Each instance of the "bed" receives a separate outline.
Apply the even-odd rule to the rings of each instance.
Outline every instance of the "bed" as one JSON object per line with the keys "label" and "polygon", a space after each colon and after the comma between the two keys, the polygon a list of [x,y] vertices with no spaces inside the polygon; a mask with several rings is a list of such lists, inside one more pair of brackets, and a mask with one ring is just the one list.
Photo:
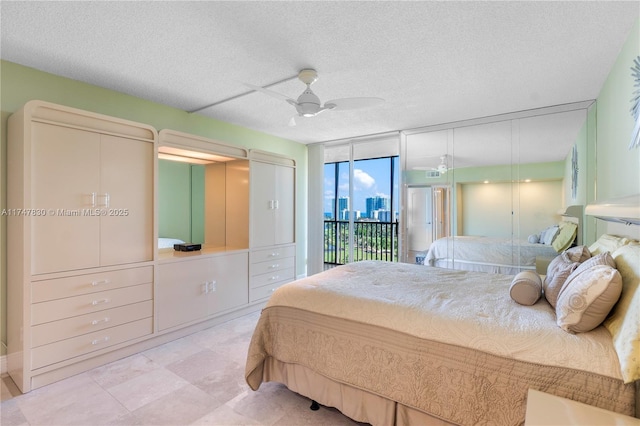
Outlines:
{"label": "bed", "polygon": [[552,246],[539,243],[531,243],[527,241],[504,238],[477,236],[457,236],[440,238],[432,243],[424,258],[424,264],[431,266],[472,271],[508,274],[514,275],[524,270],[535,270],[537,260],[542,259],[547,260],[559,255]]}
{"label": "bed", "polygon": [[506,274],[514,275],[525,270],[534,270],[542,268],[553,258],[573,244],[581,244],[582,205],[568,206],[563,215],[565,219],[559,223],[543,229],[537,234],[529,236],[527,240],[481,236],[456,236],[440,238],[432,243],[424,256],[423,263],[427,265],[453,269]]}
{"label": "bed", "polygon": [[[335,407],[354,420],[379,425],[409,424],[516,425],[524,422],[527,392],[531,388],[627,415],[635,415],[636,381],[640,378],[640,366],[623,366],[618,356],[621,349],[603,324],[585,333],[570,333],[557,326],[555,309],[542,299],[529,307],[515,303],[508,294],[515,276],[375,261],[363,261],[342,266],[290,283],[276,290],[263,310],[251,341],[246,363],[245,378],[251,389],[257,390],[264,381],[282,382],[290,389],[324,405]],[[626,308],[640,302],[640,266],[625,268],[623,295],[616,307],[626,327],[638,327],[637,322],[626,317]],[[626,259],[640,256],[639,246]]]}

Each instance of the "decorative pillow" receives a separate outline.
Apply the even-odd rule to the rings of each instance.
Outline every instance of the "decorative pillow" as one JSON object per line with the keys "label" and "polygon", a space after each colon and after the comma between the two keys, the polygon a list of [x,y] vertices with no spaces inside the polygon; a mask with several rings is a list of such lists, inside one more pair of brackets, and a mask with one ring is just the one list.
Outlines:
{"label": "decorative pillow", "polygon": [[594,329],[603,322],[620,297],[622,289],[622,278],[618,270],[607,265],[597,265],[577,273],[572,273],[558,295],[556,308],[557,324],[564,330],[570,333],[586,332]]}
{"label": "decorative pillow", "polygon": [[577,234],[577,224],[569,222],[563,222],[558,231],[555,237],[551,243],[552,247],[559,253],[564,251],[571,246]]}
{"label": "decorative pillow", "polygon": [[516,302],[520,304],[529,306],[535,304],[540,298],[542,294],[542,282],[540,276],[536,273],[532,271],[522,271],[515,276],[510,286],[510,297]]}
{"label": "decorative pillow", "polygon": [[536,244],[539,243],[540,239],[539,235],[535,234],[531,234],[533,235],[529,235],[528,240],[528,242],[532,244]]}
{"label": "decorative pillow", "polygon": [[640,380],[640,245],[635,244],[623,246],[611,254],[622,277],[622,294],[618,302],[614,307],[609,317],[605,320],[604,325],[612,335],[614,347],[617,353],[620,364],[622,376],[625,383],[630,383],[636,380]]}
{"label": "decorative pillow", "polygon": [[543,289],[545,297],[552,307],[556,308],[556,303],[560,290],[571,273],[579,266],[579,262],[572,262],[566,253],[562,253],[554,258],[548,265],[547,272],[543,284]]}
{"label": "decorative pillow", "polygon": [[559,231],[559,227],[558,225],[554,225],[545,229],[541,232],[540,239],[540,243],[543,244],[547,245],[551,245],[554,239]]}
{"label": "decorative pillow", "polygon": [[616,264],[611,254],[607,251],[596,255],[586,260],[579,265],[574,272],[576,274],[580,273],[588,269],[597,265],[605,265],[616,269]]}
{"label": "decorative pillow", "polygon": [[577,246],[567,249],[565,252],[571,261],[581,263],[585,261],[590,258],[591,258],[591,254],[587,246]]}
{"label": "decorative pillow", "polygon": [[589,250],[592,255],[601,253],[607,251],[612,253],[621,247],[628,244],[633,241],[627,238],[608,234],[602,234],[596,242],[589,246]]}

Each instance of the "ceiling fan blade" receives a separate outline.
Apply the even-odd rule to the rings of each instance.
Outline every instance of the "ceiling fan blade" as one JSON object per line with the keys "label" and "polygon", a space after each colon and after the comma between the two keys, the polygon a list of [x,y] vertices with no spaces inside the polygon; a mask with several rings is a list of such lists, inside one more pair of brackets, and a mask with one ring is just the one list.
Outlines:
{"label": "ceiling fan blade", "polygon": [[349,110],[367,108],[375,106],[383,103],[385,99],[374,97],[355,97],[353,98],[345,98],[332,100],[328,101],[324,104],[324,108],[330,109],[335,111],[344,110]]}
{"label": "ceiling fan blade", "polygon": [[296,101],[292,99],[287,96],[271,90],[255,85],[247,83],[242,83],[246,86],[252,89],[253,90],[258,91],[267,95],[273,97],[284,100],[289,103],[295,106],[297,103]]}

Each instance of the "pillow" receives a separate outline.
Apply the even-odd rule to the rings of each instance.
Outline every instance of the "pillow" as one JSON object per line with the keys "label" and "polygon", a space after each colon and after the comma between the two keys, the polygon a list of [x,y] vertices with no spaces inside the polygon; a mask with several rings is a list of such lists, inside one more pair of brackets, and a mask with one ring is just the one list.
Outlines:
{"label": "pillow", "polygon": [[540,298],[542,294],[542,284],[540,276],[536,273],[532,271],[522,271],[515,276],[510,286],[510,297],[516,302],[520,304],[529,306],[535,304]]}
{"label": "pillow", "polygon": [[540,243],[543,244],[547,245],[551,245],[554,239],[559,231],[559,227],[558,225],[554,225],[545,229],[541,232],[540,239]]}
{"label": "pillow", "polygon": [[598,265],[605,265],[616,269],[616,264],[611,254],[607,251],[596,255],[586,260],[579,265],[574,272],[576,274],[580,273],[585,270]]}
{"label": "pillow", "polygon": [[559,293],[556,308],[557,324],[564,330],[573,334],[592,330],[603,322],[620,297],[622,289],[622,278],[618,270],[607,265],[597,265],[576,273],[572,273]]}
{"label": "pillow", "polygon": [[572,262],[566,253],[562,253],[554,258],[548,265],[547,272],[543,284],[543,289],[545,297],[551,306],[555,308],[558,295],[565,282],[573,271],[579,266],[579,262]]}
{"label": "pillow", "polygon": [[532,244],[536,244],[539,243],[540,239],[539,235],[535,234],[531,234],[533,235],[529,235],[528,240],[528,242]]}
{"label": "pillow", "polygon": [[563,222],[563,225],[560,226],[558,231],[555,237],[551,243],[552,247],[559,253],[564,251],[569,248],[575,239],[577,232],[577,224],[568,222]]}
{"label": "pillow", "polygon": [[591,258],[591,254],[587,246],[577,246],[566,250],[565,252],[571,261],[581,263],[585,261],[590,258]]}
{"label": "pillow", "polygon": [[614,307],[609,318],[605,320],[604,325],[612,335],[614,347],[617,353],[624,383],[630,383],[636,380],[640,380],[640,251],[640,245],[626,245],[613,252],[612,256],[622,277],[622,294],[618,302]]}
{"label": "pillow", "polygon": [[602,234],[599,239],[588,248],[592,254],[598,254],[603,252],[608,251],[612,253],[622,246],[629,244],[632,240],[625,237],[621,237],[613,235],[607,234]]}

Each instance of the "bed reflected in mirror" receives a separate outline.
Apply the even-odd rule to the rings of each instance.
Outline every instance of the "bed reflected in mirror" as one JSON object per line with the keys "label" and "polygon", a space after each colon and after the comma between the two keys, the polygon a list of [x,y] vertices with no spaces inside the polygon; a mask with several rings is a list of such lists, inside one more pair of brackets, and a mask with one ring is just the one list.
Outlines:
{"label": "bed reflected in mirror", "polygon": [[[589,123],[591,103],[582,103],[565,110],[546,109],[481,123],[469,122],[447,128],[435,128],[406,134],[403,181],[406,210],[403,260],[410,263],[418,261],[451,268],[513,274],[524,269],[536,269],[536,260],[554,258],[558,252],[540,236],[550,227],[558,227],[568,220],[563,214],[568,206],[584,204],[590,189],[588,183],[593,174],[589,171],[588,160],[593,130]],[[448,193],[446,208],[434,209],[432,193],[437,188],[445,188]],[[446,171],[443,166],[438,173],[438,159],[446,155]],[[447,219],[437,218],[435,211],[448,213]],[[447,228],[443,230],[433,225],[446,222]],[[582,236],[585,230],[581,227],[575,234]],[[570,220],[582,223],[583,217]]]}

